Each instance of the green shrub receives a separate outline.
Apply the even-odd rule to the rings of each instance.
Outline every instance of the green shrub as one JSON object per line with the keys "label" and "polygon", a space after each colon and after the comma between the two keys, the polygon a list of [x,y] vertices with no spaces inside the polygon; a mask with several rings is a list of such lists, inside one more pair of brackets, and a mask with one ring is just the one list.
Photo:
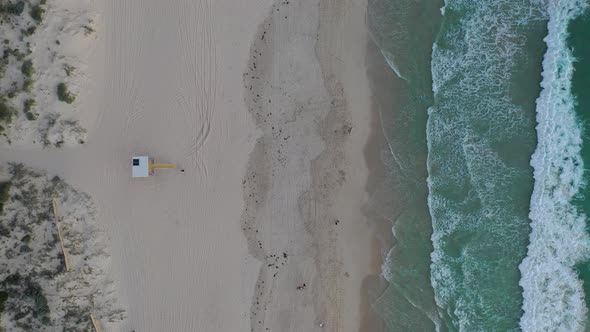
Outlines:
{"label": "green shrub", "polygon": [[4,310],[4,307],[5,303],[9,297],[7,292],[1,291],[0,294],[0,312],[1,314]]}
{"label": "green shrub", "polygon": [[31,26],[25,30],[21,29],[21,33],[25,36],[29,36],[33,35],[36,31],[36,26]]}
{"label": "green shrub", "polygon": [[34,5],[36,6],[33,6],[30,12],[30,16],[37,22],[41,22],[45,13],[45,9],[39,5]]}
{"label": "green shrub", "polygon": [[21,239],[22,242],[29,243],[31,241],[31,237],[28,233],[27,235],[23,236]]}
{"label": "green shrub", "polygon": [[24,108],[25,112],[27,112],[31,110],[36,104],[35,100],[33,99],[26,99],[24,102]]}
{"label": "green shrub", "polygon": [[33,317],[37,318],[40,317],[45,316],[49,313],[49,309],[46,298],[43,293],[43,291],[39,284],[27,280],[27,287],[24,292],[24,295],[30,298],[34,301],[34,306]]}
{"label": "green shrub", "polygon": [[10,198],[10,194],[9,194],[11,186],[11,182],[2,182],[4,183],[0,183],[0,203],[4,203],[5,202]]}
{"label": "green shrub", "polygon": [[32,250],[28,245],[24,244],[20,247],[20,253],[27,253],[32,251]]}
{"label": "green shrub", "polygon": [[8,200],[10,198],[10,194],[11,182],[3,182],[5,183],[0,183],[0,214],[4,213],[3,212],[4,205]]}
{"label": "green shrub", "polygon": [[33,65],[32,60],[28,59],[29,60],[24,61],[21,67],[21,71],[26,77],[30,78],[35,72],[34,66]]}
{"label": "green shrub", "polygon": [[30,112],[26,112],[25,115],[27,119],[27,120],[32,121],[36,120],[38,118],[38,114],[36,113]]}
{"label": "green shrub", "polygon": [[8,64],[8,60],[10,55],[15,56],[18,61],[22,61],[24,60],[25,54],[21,53],[20,50],[16,48],[14,49],[13,49],[9,47],[3,49],[2,58],[4,60],[4,64]]}
{"label": "green shrub", "polygon": [[17,272],[17,273],[12,274],[5,278],[6,279],[2,282],[10,285],[16,285],[20,283],[21,279],[21,275]]}
{"label": "green shrub", "polygon": [[33,99],[26,99],[24,102],[24,111],[25,113],[29,113],[31,110],[36,104],[35,100]]}
{"label": "green shrub", "polygon": [[0,4],[0,12],[1,12],[14,15],[21,15],[24,10],[25,5],[23,1],[19,1],[16,3]]}
{"label": "green shrub", "polygon": [[3,225],[0,224],[0,236],[9,237],[10,235],[10,229],[9,229]]}
{"label": "green shrub", "polygon": [[58,99],[69,104],[73,103],[75,99],[75,97],[72,93],[68,91],[66,84],[62,82],[63,83],[59,83],[57,89]]}
{"label": "green shrub", "polygon": [[6,103],[2,100],[0,100],[0,122],[9,123],[11,122],[14,111],[10,106],[6,105]]}
{"label": "green shrub", "polygon": [[25,79],[23,83],[23,91],[30,93],[34,84],[35,81],[32,79]]}
{"label": "green shrub", "polygon": [[9,63],[7,60],[2,58],[1,60],[0,58],[0,79],[4,77],[6,70],[7,67]]}

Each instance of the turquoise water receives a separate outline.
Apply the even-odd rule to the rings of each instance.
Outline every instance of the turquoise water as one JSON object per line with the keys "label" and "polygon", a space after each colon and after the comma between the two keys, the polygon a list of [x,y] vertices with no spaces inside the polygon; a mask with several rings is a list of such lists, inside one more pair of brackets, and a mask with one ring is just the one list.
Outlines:
{"label": "turquoise water", "polygon": [[[576,112],[583,131],[583,142],[581,154],[585,165],[590,165],[590,93],[588,93],[588,87],[590,87],[590,46],[588,33],[590,30],[590,15],[587,10],[585,14],[573,20],[569,28],[570,33],[568,43],[573,50],[573,54],[576,59],[574,66],[575,70],[572,79],[572,92],[577,103],[576,108]],[[590,186],[586,185],[581,189],[580,193],[575,202],[576,206],[588,216],[590,213],[590,201],[586,203],[585,198],[590,196]],[[578,265],[578,271],[584,284],[584,294],[590,294],[590,264],[587,262],[583,262]],[[586,308],[590,307],[590,297],[585,296]],[[590,226],[587,221],[586,231],[590,230]],[[590,330],[587,323],[586,331]]]}
{"label": "turquoise water", "polygon": [[[382,158],[388,169],[389,180],[375,195],[374,206],[393,223],[394,244],[383,266],[383,274],[390,285],[375,305],[391,331],[577,331],[585,329],[588,313],[584,290],[590,290],[590,239],[585,215],[590,208],[585,199],[588,188],[585,184],[584,162],[590,160],[590,151],[583,142],[590,137],[583,129],[590,125],[590,84],[590,19],[581,16],[587,3],[580,0],[544,1],[536,0],[438,1],[371,0],[369,14],[371,30],[399,85],[392,93],[394,102],[388,109],[381,109],[382,125],[389,145]],[[568,40],[568,25],[572,34]]]}
{"label": "turquoise water", "polygon": [[380,108],[381,121],[388,145],[383,154],[387,177],[373,198],[373,205],[380,215],[392,223],[393,245],[383,265],[383,273],[390,285],[375,305],[391,331],[432,331],[440,322],[430,281],[430,255],[432,248],[430,237],[432,228],[427,206],[426,165],[427,152],[426,133],[427,109],[433,103],[432,84],[430,73],[430,53],[440,22],[440,7],[443,1],[413,0],[369,0],[369,19],[374,39],[399,76],[391,70],[390,74],[397,88],[383,93],[392,93],[391,99]]}
{"label": "turquoise water", "polygon": [[543,32],[543,16],[540,9],[533,2],[493,1],[447,1],[444,9],[445,19],[432,53],[433,89],[436,101],[429,110],[429,119],[427,127],[429,150],[428,166],[429,204],[433,225],[432,281],[438,306],[450,330],[517,331],[523,302],[519,281],[520,277],[518,265],[525,256],[529,232],[528,207],[533,181],[529,160],[535,146],[534,107],[535,94],[515,98],[514,91],[520,91],[520,85],[531,92],[538,83],[538,76],[528,74],[532,70],[523,67],[538,65],[540,60],[529,59],[526,49],[530,37]]}
{"label": "turquoise water", "polygon": [[574,204],[584,186],[584,167],[581,151],[582,141],[580,120],[575,111],[575,100],[571,89],[574,59],[567,41],[567,31],[570,21],[582,14],[586,5],[585,1],[570,0],[555,2],[551,1],[547,3],[548,23],[548,33],[544,40],[547,46],[542,65],[543,73],[541,84],[542,90],[537,100],[536,111],[538,144],[530,162],[534,169],[534,188],[530,205],[531,232],[527,255],[520,266],[522,276],[520,284],[523,288],[524,302],[523,307],[525,311],[521,319],[521,326],[528,330],[546,330],[577,331],[584,330],[586,323],[587,309],[584,299],[583,283],[574,267],[590,259],[590,238],[586,230],[586,216]]}

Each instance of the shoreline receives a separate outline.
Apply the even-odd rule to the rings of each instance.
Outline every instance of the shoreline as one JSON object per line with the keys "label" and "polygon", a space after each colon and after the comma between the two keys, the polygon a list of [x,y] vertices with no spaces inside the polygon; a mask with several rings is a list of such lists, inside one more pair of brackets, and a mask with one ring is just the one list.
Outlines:
{"label": "shoreline", "polygon": [[[345,331],[354,325],[356,331],[386,331],[385,323],[374,310],[373,303],[378,296],[383,293],[387,284],[381,273],[381,266],[391,242],[391,226],[388,221],[375,218],[368,209],[378,181],[384,174],[381,151],[385,142],[379,117],[379,110],[375,106],[376,94],[374,90],[375,79],[370,72],[372,66],[384,66],[385,62],[379,50],[375,48],[368,29],[367,7],[352,3],[350,8],[336,0],[321,0],[319,9],[324,15],[320,21],[320,36],[318,44],[328,44],[323,55],[318,46],[318,54],[324,75],[324,81],[332,95],[340,96],[345,102],[346,113],[343,122],[350,125],[353,129],[351,137],[342,142],[338,142],[329,134],[322,137],[325,141],[333,140],[336,145],[341,144],[340,151],[329,144],[322,157],[326,159],[335,158],[341,153],[344,157],[339,167],[347,168],[346,174],[353,173],[352,177],[345,179],[341,187],[333,191],[334,205],[331,209],[333,215],[346,214],[352,219],[338,237],[337,244],[342,254],[344,276],[343,281],[345,295],[343,299],[345,313],[340,319],[344,320]],[[338,121],[329,118],[336,112],[332,111],[326,119],[327,126],[337,127]],[[346,292],[357,288],[357,294]],[[317,186],[326,185],[319,181]]]}
{"label": "shoreline", "polygon": [[381,215],[374,209],[375,199],[379,200],[379,190],[386,176],[386,170],[382,158],[382,154],[387,145],[381,121],[381,111],[390,110],[396,98],[395,91],[400,88],[398,83],[382,55],[381,51],[375,42],[370,37],[367,41],[367,55],[366,64],[371,93],[371,132],[364,150],[364,155],[370,170],[365,189],[370,198],[364,210],[365,215],[375,228],[375,237],[373,241],[373,253],[372,258],[376,274],[367,276],[363,282],[363,286],[365,318],[362,323],[362,328],[358,331],[387,331],[386,321],[375,310],[374,305],[390,286],[388,281],[382,275],[382,267],[388,252],[394,243],[391,221]]}

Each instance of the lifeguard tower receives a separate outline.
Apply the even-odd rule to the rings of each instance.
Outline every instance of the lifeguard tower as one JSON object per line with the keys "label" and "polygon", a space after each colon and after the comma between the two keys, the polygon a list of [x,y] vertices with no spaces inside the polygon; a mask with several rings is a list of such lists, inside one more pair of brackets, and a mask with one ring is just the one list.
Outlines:
{"label": "lifeguard tower", "polygon": [[177,166],[173,164],[154,164],[153,159],[151,159],[147,156],[132,156],[132,177],[136,178],[137,177],[148,177],[153,174],[153,169],[173,169]]}

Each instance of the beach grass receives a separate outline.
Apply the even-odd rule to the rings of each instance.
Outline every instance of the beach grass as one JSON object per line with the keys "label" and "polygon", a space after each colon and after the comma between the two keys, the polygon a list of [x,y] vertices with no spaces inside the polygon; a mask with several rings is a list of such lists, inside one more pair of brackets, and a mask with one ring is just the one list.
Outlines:
{"label": "beach grass", "polygon": [[38,114],[32,112],[33,107],[37,104],[36,103],[34,99],[29,99],[31,98],[24,100],[24,112],[26,116],[27,120],[28,120],[32,121],[37,119],[38,118]]}
{"label": "beach grass", "polygon": [[35,81],[32,79],[27,78],[27,79],[24,80],[22,90],[28,93],[32,92],[31,91]]}
{"label": "beach grass", "polygon": [[3,13],[15,15],[21,15],[24,10],[25,5],[24,1],[19,1],[15,3],[0,4],[0,13]]}
{"label": "beach grass", "polygon": [[64,64],[64,70],[67,76],[69,77],[74,73],[75,69],[75,67],[71,65],[67,64]]}
{"label": "beach grass", "polygon": [[36,25],[35,27],[34,25],[29,27],[25,30],[21,30],[22,34],[25,36],[32,36],[36,31]]}
{"label": "beach grass", "polygon": [[4,125],[8,125],[12,122],[12,118],[14,114],[14,109],[8,105],[6,103],[4,99],[5,98],[0,98],[0,131],[1,133],[4,129]]}
{"label": "beach grass", "polygon": [[5,303],[8,298],[8,293],[2,291],[1,293],[0,291],[0,313],[1,315],[4,310],[4,307]]}
{"label": "beach grass", "polygon": [[33,65],[32,60],[29,59],[24,61],[21,67],[21,71],[27,78],[31,78],[31,77],[35,72],[34,66]]}
{"label": "beach grass", "polygon": [[2,182],[4,183],[0,183],[0,215],[3,213],[4,203],[7,202],[10,197],[9,193],[11,186],[11,182]]}
{"label": "beach grass", "polygon": [[75,95],[72,94],[68,89],[66,84],[62,82],[63,83],[59,83],[57,89],[58,99],[63,102],[70,104],[74,102],[75,100]]}
{"label": "beach grass", "polygon": [[40,23],[43,19],[44,13],[45,15],[45,9],[39,4],[34,6],[33,6],[30,12],[30,16],[38,23]]}

